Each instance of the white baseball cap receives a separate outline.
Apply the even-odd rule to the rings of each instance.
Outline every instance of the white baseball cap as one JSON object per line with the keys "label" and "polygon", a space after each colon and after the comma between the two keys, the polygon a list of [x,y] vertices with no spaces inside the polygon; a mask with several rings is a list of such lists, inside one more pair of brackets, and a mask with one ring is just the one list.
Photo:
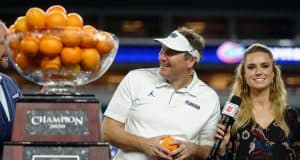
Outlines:
{"label": "white baseball cap", "polygon": [[201,60],[200,59],[200,53],[190,45],[189,41],[179,32],[175,30],[169,36],[165,38],[155,38],[154,40],[159,42],[166,46],[167,47],[173,50],[178,51],[187,52],[191,55],[197,58],[197,61]]}

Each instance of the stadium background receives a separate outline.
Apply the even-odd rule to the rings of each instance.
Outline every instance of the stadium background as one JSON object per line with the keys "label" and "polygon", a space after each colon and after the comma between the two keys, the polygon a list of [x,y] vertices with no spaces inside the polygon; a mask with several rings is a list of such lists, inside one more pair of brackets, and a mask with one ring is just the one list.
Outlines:
{"label": "stadium background", "polygon": [[[130,70],[136,68],[157,66],[157,61],[156,59],[159,48],[158,44],[153,42],[152,38],[165,35],[180,26],[187,26],[197,29],[205,38],[207,47],[204,53],[204,60],[202,64],[198,65],[197,70],[200,78],[217,90],[220,96],[222,104],[227,100],[233,78],[234,70],[236,64],[227,64],[216,60],[217,50],[224,42],[234,42],[240,46],[245,47],[254,42],[260,42],[272,47],[285,48],[284,53],[296,55],[287,58],[280,63],[283,73],[283,77],[288,90],[288,101],[290,105],[300,109],[300,103],[297,98],[300,97],[300,55],[299,49],[300,45],[300,12],[295,1],[264,0],[266,1],[252,0],[243,1],[233,0],[222,1],[214,0],[205,1],[181,0],[153,0],[149,1],[129,0],[101,0],[97,1],[83,0],[66,0],[62,1],[54,0],[11,0],[7,1],[2,1],[0,7],[0,17],[8,26],[12,24],[17,17],[24,14],[28,8],[37,6],[44,9],[54,4],[61,4],[69,11],[78,12],[84,18],[85,24],[89,24],[95,26],[99,29],[105,30],[116,34],[120,40],[120,48],[114,63],[104,76],[92,83],[78,88],[78,91],[82,93],[92,93],[97,95],[101,102],[102,110],[104,111],[116,87],[125,74]],[[39,92],[40,87],[27,80],[22,77],[11,67],[6,70],[1,69],[1,72],[5,72],[15,79],[25,93]]]}

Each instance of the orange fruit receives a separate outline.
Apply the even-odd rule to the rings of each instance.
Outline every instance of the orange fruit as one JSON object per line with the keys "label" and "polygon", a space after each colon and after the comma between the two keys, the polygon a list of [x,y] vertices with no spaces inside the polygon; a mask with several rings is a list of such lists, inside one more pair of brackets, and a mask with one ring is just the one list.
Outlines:
{"label": "orange fruit", "polygon": [[42,70],[59,70],[61,66],[61,61],[59,56],[54,56],[56,57],[43,57],[41,61],[41,66]]}
{"label": "orange fruit", "polygon": [[40,49],[41,53],[47,56],[54,56],[59,55],[59,54],[61,51],[63,47],[63,45],[59,36],[53,35],[45,35],[45,37],[44,35],[40,41]]}
{"label": "orange fruit", "polygon": [[25,16],[21,16],[17,18],[14,24],[15,28],[16,31],[19,32],[24,32],[28,31],[28,29],[26,21],[26,17]]}
{"label": "orange fruit", "polygon": [[26,56],[22,53],[18,53],[16,56],[15,60],[17,65],[23,70],[33,70],[34,68],[34,67],[31,62],[31,58]]}
{"label": "orange fruit", "polygon": [[53,28],[61,26],[65,26],[66,24],[66,22],[67,18],[65,13],[58,11],[52,11],[48,13],[47,12],[46,19],[46,26],[49,28]]}
{"label": "orange fruit", "polygon": [[66,9],[61,5],[53,5],[49,7],[46,11],[46,13],[50,13],[52,11],[59,11],[64,13],[65,15],[67,13]]}
{"label": "orange fruit", "polygon": [[85,70],[93,71],[97,71],[100,67],[100,56],[98,52],[95,48],[90,48],[86,49],[82,49],[82,58],[81,62],[82,66]]}
{"label": "orange fruit", "polygon": [[81,49],[78,47],[73,47],[75,48],[70,47],[66,47],[62,49],[61,55],[61,59],[62,63],[68,65],[75,64],[79,64],[81,60]]}
{"label": "orange fruit", "polygon": [[17,55],[17,54],[20,50],[21,46],[20,48],[21,44],[20,46],[20,41],[15,39],[13,39],[9,41],[8,44],[9,48],[10,48],[13,59],[15,59]]}
{"label": "orange fruit", "polygon": [[164,138],[161,144],[167,149],[170,151],[172,151],[178,148],[178,145],[170,145],[170,142],[174,140],[175,139],[171,136],[167,136],[169,137]]}
{"label": "orange fruit", "polygon": [[80,44],[82,37],[82,30],[80,28],[72,27],[67,27],[66,29],[65,27],[61,35],[61,39],[64,45],[64,46],[71,47],[78,46]]}
{"label": "orange fruit", "polygon": [[73,65],[67,65],[63,66],[63,69],[66,70],[71,71],[73,73],[77,73],[81,71],[81,67],[80,64],[75,64]]}
{"label": "orange fruit", "polygon": [[77,13],[70,13],[68,14],[67,15],[67,19],[66,24],[67,26],[82,27],[84,23],[82,17]]}
{"label": "orange fruit", "polygon": [[96,45],[96,47],[100,54],[104,54],[108,53],[113,49],[114,45],[111,35],[108,32],[104,32],[102,31],[97,34],[100,36],[97,36],[98,38]]}
{"label": "orange fruit", "polygon": [[25,15],[26,19],[26,22],[29,28],[32,29],[40,29],[45,28],[46,24],[46,15],[44,11],[41,8],[35,7],[28,9]]}
{"label": "orange fruit", "polygon": [[83,35],[82,34],[82,39],[80,45],[81,47],[86,48],[91,48],[95,47],[96,43],[97,43],[97,39],[96,35],[98,31],[92,26],[90,25],[86,25],[82,27]]}
{"label": "orange fruit", "polygon": [[20,44],[22,52],[25,54],[23,55],[30,56],[34,56],[38,53],[39,49],[39,39],[34,36],[26,36],[21,40],[21,44]]}

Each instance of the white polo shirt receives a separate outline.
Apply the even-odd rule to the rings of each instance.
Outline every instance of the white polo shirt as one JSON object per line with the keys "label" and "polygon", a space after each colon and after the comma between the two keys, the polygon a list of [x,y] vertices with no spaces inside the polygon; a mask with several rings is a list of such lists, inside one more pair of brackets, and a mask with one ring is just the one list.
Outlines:
{"label": "white polo shirt", "polygon": [[[187,87],[176,90],[171,86],[160,76],[158,68],[152,68],[148,69],[140,69],[129,72],[121,82],[113,96],[105,112],[105,116],[112,118],[125,124],[125,130],[132,134],[144,137],[151,137],[163,135],[171,135],[179,139],[202,145],[213,145],[216,126],[220,117],[220,111],[219,98],[214,90],[198,79],[196,73],[194,73],[192,82]],[[138,152],[123,152],[121,149],[116,155],[115,159],[120,160],[145,160],[149,159],[142,153]]]}

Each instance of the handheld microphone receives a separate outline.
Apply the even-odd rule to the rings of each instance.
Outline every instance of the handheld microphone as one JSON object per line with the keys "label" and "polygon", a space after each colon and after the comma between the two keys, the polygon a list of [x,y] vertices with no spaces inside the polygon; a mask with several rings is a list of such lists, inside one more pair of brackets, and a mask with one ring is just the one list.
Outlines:
{"label": "handheld microphone", "polygon": [[[239,107],[241,103],[241,98],[237,96],[234,95],[231,99],[230,102],[226,102],[224,107],[222,111],[222,116],[219,122],[219,124],[223,124],[225,127],[225,131],[227,130],[228,126],[230,126],[233,124],[235,116],[237,115],[240,109]],[[216,155],[222,141],[222,139],[217,139],[214,144],[210,153],[208,160],[214,160],[216,159]]]}

